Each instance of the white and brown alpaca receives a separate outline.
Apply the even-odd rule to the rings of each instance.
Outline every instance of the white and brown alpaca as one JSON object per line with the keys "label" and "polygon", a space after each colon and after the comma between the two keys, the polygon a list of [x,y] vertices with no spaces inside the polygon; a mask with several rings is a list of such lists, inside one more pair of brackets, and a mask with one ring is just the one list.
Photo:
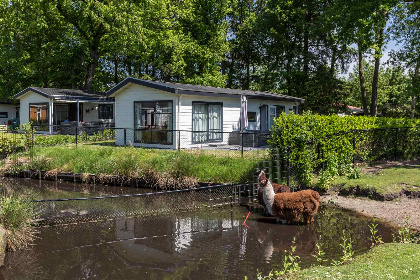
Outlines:
{"label": "white and brown alpaca", "polygon": [[[258,182],[261,182],[261,180],[267,180],[267,184],[271,185],[274,191],[274,193],[277,193],[290,192],[290,188],[288,186],[279,184],[273,183],[268,179],[267,179],[264,171],[262,170],[258,170],[255,175],[258,175]],[[260,185],[258,189],[258,203],[271,215],[266,206],[266,204],[264,200],[263,189],[260,184],[258,185]]]}
{"label": "white and brown alpaca", "polygon": [[269,214],[282,220],[286,220],[288,224],[294,222],[299,223],[303,217],[303,222],[307,224],[313,222],[313,218],[317,211],[318,210],[320,197],[318,192],[311,190],[305,190],[292,193],[288,192],[275,194],[272,184],[267,179],[264,172],[261,171],[258,178],[261,189],[262,187],[263,196],[263,200],[266,206],[266,208]]}

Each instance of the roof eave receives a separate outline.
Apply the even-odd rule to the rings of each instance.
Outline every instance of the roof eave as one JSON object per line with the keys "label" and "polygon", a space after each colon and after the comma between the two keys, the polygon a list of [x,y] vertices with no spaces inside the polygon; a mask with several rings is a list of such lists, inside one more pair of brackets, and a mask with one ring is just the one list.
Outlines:
{"label": "roof eave", "polygon": [[106,96],[111,97],[115,97],[115,94],[121,89],[125,86],[130,83],[148,87],[168,92],[172,93],[176,93],[176,88],[168,86],[166,86],[154,83],[151,81],[142,80],[130,77],[128,77],[121,82],[116,85],[105,93]]}
{"label": "roof eave", "polygon": [[36,93],[44,97],[49,98],[51,97],[47,94],[37,89],[30,87],[29,87],[25,89],[13,96],[14,99],[19,99],[19,97],[20,97],[28,92],[30,92],[31,91]]}

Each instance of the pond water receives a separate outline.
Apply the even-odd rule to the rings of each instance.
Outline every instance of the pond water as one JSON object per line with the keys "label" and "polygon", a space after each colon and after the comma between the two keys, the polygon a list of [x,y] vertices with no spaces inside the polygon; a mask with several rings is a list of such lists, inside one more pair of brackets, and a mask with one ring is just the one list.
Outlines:
{"label": "pond water", "polygon": [[[343,233],[352,240],[353,250],[358,254],[367,251],[370,245],[368,226],[372,220],[332,206],[322,205],[312,225],[279,225],[273,217],[266,217],[259,213],[251,213],[247,222],[248,227],[241,225],[249,211],[244,207],[220,207],[205,211],[204,210],[143,217],[126,217],[103,221],[45,227],[38,228],[38,237],[29,249],[7,254],[5,266],[0,269],[0,275],[7,279],[178,279],[242,279],[246,276],[251,279],[256,279],[258,270],[266,274],[271,270],[282,268],[285,250],[290,250],[295,238],[296,254],[301,257],[301,267],[307,267],[316,262],[313,256],[317,243],[321,242],[329,262],[340,259],[342,252],[341,245]],[[380,222],[377,229],[385,242],[391,242],[394,228]]]}

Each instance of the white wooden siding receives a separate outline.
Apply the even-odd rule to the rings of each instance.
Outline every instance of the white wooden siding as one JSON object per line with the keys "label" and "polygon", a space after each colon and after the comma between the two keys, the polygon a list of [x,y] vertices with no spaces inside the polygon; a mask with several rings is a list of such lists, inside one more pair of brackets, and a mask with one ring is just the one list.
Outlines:
{"label": "white wooden siding", "polygon": [[[217,144],[228,144],[229,136],[228,132],[239,131],[240,107],[240,96],[228,96],[214,97],[195,95],[179,95],[135,84],[130,84],[119,90],[115,95],[115,111],[116,145],[124,145],[124,128],[126,128],[125,136],[126,144],[131,144],[135,146],[139,146],[155,148],[199,148],[208,144],[192,144],[192,108],[193,102],[218,102],[223,104],[223,130],[224,134],[223,141],[218,141]],[[146,144],[134,143],[134,102],[139,101],[155,101],[158,100],[164,100],[173,101],[173,129],[182,131],[179,135],[175,132],[173,145],[168,145]],[[285,106],[286,113],[292,112],[294,103],[268,100],[249,99],[248,102],[248,112],[255,112],[257,121],[253,123],[249,123],[247,130],[260,130],[260,105],[266,105],[271,106],[276,105]]]}
{"label": "white wooden siding", "polygon": [[[91,103],[85,102],[87,103],[81,103],[79,104],[83,104],[83,121],[87,122],[91,122],[98,121],[107,122],[111,123],[114,122],[114,119],[100,119],[98,118],[99,114],[98,110],[99,104],[97,103]],[[85,111],[88,110],[89,110],[89,112]],[[115,117],[115,113],[114,111],[114,115]],[[114,107],[115,109],[115,104]]]}
{"label": "white wooden siding", "polygon": [[175,148],[176,146],[175,140],[173,145],[144,144],[134,143],[134,135],[133,131],[134,127],[134,102],[139,101],[151,101],[162,100],[173,101],[173,126],[176,130],[177,102],[177,96],[174,94],[143,86],[134,84],[130,84],[115,95],[115,127],[117,128],[116,135],[116,145],[124,145],[124,129],[119,128],[126,128],[126,144],[131,144],[135,146],[141,146],[157,148]]}
{"label": "white wooden siding", "polygon": [[0,112],[7,112],[8,115],[7,118],[1,118],[0,116],[0,124],[3,125],[7,124],[10,119],[16,118],[16,110],[17,106],[10,104],[0,104]]}
{"label": "white wooden siding", "polygon": [[51,107],[51,102],[50,98],[47,98],[37,93],[30,91],[23,95],[18,98],[20,101],[20,124],[24,124],[28,123],[30,117],[29,114],[29,104],[34,103],[48,103],[49,105],[49,119],[51,122],[51,116],[52,112]]}

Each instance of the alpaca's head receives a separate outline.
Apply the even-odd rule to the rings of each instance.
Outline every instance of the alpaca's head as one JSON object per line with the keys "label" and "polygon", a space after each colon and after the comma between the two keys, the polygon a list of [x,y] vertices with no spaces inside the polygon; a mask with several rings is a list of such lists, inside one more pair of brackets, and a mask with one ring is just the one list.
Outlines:
{"label": "alpaca's head", "polygon": [[268,181],[266,177],[265,172],[263,170],[259,170],[254,174],[258,176],[258,182],[262,187],[266,187],[267,185],[267,181]]}

